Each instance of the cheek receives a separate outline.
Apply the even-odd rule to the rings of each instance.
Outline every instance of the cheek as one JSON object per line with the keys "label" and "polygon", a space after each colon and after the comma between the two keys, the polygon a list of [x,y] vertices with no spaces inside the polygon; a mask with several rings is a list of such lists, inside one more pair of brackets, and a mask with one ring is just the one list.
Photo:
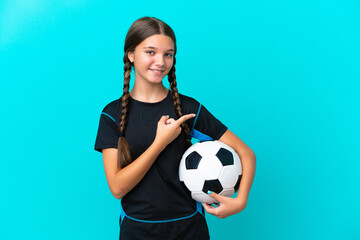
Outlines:
{"label": "cheek", "polygon": [[167,59],[166,61],[166,65],[167,65],[169,69],[171,69],[173,65],[173,59]]}
{"label": "cheek", "polygon": [[141,64],[142,64],[144,68],[148,68],[150,67],[152,63],[152,59],[148,57],[143,57],[141,60]]}
{"label": "cheek", "polygon": [[136,64],[140,67],[144,68],[148,68],[151,63],[151,57],[147,56],[149,55],[143,54],[139,54],[135,56],[136,62]]}

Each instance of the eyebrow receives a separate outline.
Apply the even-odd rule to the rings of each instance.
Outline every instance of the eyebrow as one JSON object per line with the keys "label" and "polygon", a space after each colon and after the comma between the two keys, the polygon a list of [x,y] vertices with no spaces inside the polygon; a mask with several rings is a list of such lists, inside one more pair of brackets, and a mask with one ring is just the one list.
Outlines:
{"label": "eyebrow", "polygon": [[[153,49],[158,49],[156,47],[148,46],[143,48],[144,49],[148,48]],[[175,51],[173,49],[169,49],[166,51]]]}

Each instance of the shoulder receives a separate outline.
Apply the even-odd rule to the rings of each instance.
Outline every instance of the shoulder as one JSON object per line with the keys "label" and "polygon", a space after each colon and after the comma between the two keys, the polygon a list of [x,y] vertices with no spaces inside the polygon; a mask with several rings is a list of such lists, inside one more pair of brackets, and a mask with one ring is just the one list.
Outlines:
{"label": "shoulder", "polygon": [[121,113],[121,106],[122,102],[121,97],[119,98],[114,100],[106,104],[103,108],[101,114],[109,117],[114,121],[117,123],[119,122],[119,117]]}
{"label": "shoulder", "polygon": [[190,113],[195,111],[199,108],[200,104],[196,99],[187,95],[181,94],[179,92],[180,103],[181,101],[181,107],[184,112],[186,112]]}

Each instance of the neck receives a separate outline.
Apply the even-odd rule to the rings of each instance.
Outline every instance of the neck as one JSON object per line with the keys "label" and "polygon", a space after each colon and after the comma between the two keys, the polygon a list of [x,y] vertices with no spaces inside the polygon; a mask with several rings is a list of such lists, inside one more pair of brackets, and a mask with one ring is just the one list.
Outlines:
{"label": "neck", "polygon": [[136,85],[136,81],[130,93],[130,94],[133,99],[144,102],[158,102],[164,99],[167,95],[169,90],[164,86],[161,84],[149,86],[146,86]]}

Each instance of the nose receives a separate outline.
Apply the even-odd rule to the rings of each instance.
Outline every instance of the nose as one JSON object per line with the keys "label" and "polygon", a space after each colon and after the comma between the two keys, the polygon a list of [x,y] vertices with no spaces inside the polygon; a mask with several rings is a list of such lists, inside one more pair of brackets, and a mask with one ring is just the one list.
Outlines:
{"label": "nose", "polygon": [[166,64],[165,63],[163,56],[160,54],[159,53],[156,57],[155,61],[155,65],[161,67],[162,67]]}

